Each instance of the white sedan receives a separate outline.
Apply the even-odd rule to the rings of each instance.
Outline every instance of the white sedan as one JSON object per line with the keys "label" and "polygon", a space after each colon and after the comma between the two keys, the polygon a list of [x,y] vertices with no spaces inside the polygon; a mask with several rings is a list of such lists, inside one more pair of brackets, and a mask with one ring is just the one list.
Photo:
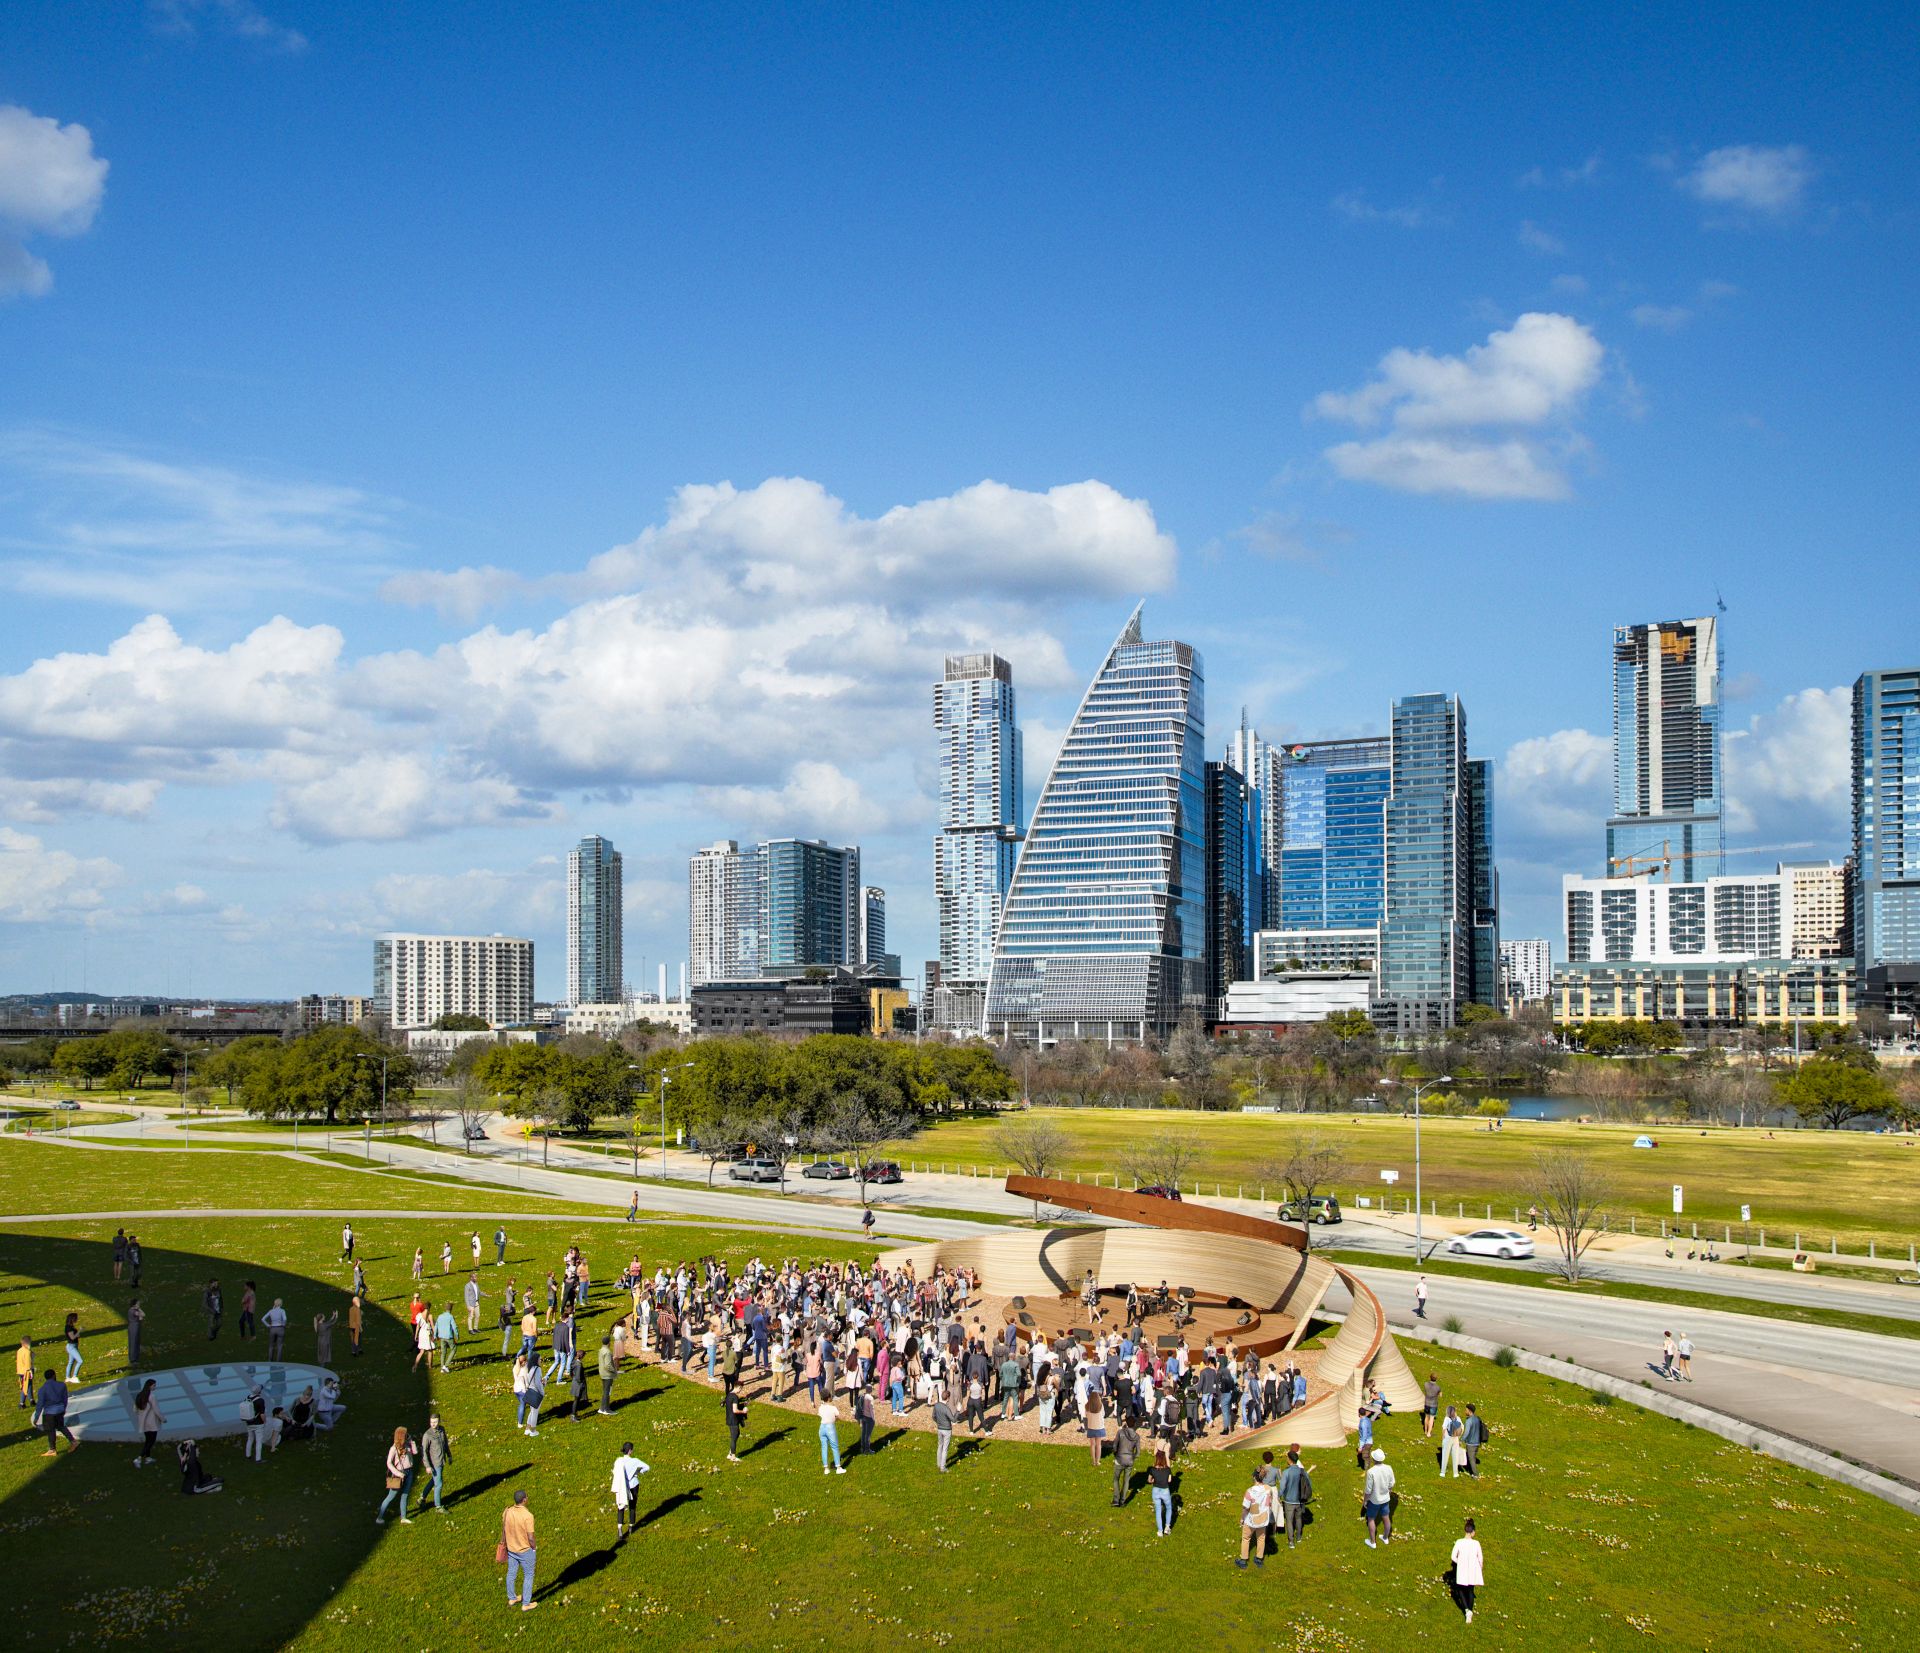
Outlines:
{"label": "white sedan", "polygon": [[1535,1253],[1533,1241],[1526,1233],[1517,1230],[1486,1228],[1455,1237],[1448,1243],[1447,1250],[1454,1254],[1475,1254],[1508,1259],[1533,1257]]}

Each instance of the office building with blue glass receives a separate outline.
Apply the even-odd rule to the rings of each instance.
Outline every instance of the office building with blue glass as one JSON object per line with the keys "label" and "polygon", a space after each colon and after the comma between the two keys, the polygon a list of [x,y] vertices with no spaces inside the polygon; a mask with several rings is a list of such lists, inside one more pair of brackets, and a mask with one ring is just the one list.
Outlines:
{"label": "office building with blue glass", "polygon": [[993,1035],[1046,1045],[1064,1038],[1134,1040],[1166,1034],[1188,1012],[1203,1013],[1207,998],[1204,687],[1201,658],[1186,642],[1144,639],[1137,607],[1105,657],[1076,713],[1042,792],[1017,862],[995,946],[987,992],[986,1029]]}
{"label": "office building with blue glass", "polygon": [[1920,1015],[1920,667],[1865,672],[1854,684],[1852,725],[1853,927],[1861,1005],[1906,1016]]}
{"label": "office building with blue glass", "polygon": [[622,857],[609,841],[596,835],[581,840],[568,856],[568,913],[567,1002],[572,1005],[617,1004],[624,995]]}
{"label": "office building with blue glass", "polygon": [[1490,764],[1468,758],[1465,710],[1456,696],[1423,693],[1395,701],[1392,714],[1390,790],[1384,806],[1385,885],[1377,1004],[1384,1024],[1402,1033],[1449,1026],[1467,1002],[1495,1003],[1497,993],[1497,877],[1493,864],[1493,787]]}

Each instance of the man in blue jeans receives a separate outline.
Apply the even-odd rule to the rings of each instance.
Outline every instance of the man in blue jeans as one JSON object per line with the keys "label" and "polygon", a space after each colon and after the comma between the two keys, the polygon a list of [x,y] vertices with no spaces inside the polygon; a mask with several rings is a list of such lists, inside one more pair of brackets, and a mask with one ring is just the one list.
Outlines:
{"label": "man in blue jeans", "polygon": [[451,1458],[450,1440],[438,1413],[434,1412],[430,1416],[430,1423],[421,1440],[422,1461],[431,1478],[434,1509],[444,1512],[442,1493],[444,1474]]}
{"label": "man in blue jeans", "polygon": [[36,1402],[37,1412],[47,1440],[46,1457],[56,1456],[56,1435],[64,1435],[73,1450],[77,1450],[78,1442],[65,1422],[70,1393],[65,1383],[57,1377],[54,1368],[47,1368]]}
{"label": "man in blue jeans", "polygon": [[513,1606],[516,1573],[524,1580],[521,1611],[534,1611],[534,1578],[537,1555],[535,1537],[535,1521],[533,1513],[527,1506],[525,1490],[516,1490],[513,1502],[504,1513],[502,1539],[506,1552],[506,1585],[508,1606]]}

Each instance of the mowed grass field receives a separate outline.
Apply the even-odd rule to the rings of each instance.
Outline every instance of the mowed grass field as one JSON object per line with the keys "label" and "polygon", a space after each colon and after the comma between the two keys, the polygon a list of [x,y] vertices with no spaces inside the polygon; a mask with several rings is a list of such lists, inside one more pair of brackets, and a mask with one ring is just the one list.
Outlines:
{"label": "mowed grass field", "polygon": [[[1447,1216],[1464,1203],[1467,1216],[1506,1218],[1528,1203],[1527,1176],[1535,1153],[1570,1148],[1589,1155],[1613,1182],[1616,1212],[1653,1224],[1671,1213],[1671,1186],[1685,1188],[1685,1221],[1739,1226],[1743,1202],[1774,1244],[1790,1244],[1797,1229],[1810,1247],[1837,1235],[1843,1248],[1864,1251],[1869,1240],[1903,1254],[1920,1238],[1920,1137],[1845,1131],[1651,1128],[1655,1149],[1633,1148],[1640,1127],[1510,1119],[1494,1132],[1483,1121],[1435,1117],[1421,1123],[1422,1188]],[[1129,1146],[1163,1132],[1190,1133],[1200,1148],[1195,1171],[1205,1192],[1257,1194],[1261,1164],[1281,1159],[1298,1136],[1317,1135],[1339,1145],[1347,1166],[1333,1185],[1343,1201],[1382,1194],[1381,1169],[1397,1169],[1396,1202],[1412,1195],[1414,1127],[1410,1119],[1331,1113],[1259,1115],[1172,1110],[1054,1108],[1005,1118],[1048,1118],[1069,1138],[1068,1173],[1115,1175]],[[1000,1119],[980,1116],[940,1122],[888,1148],[903,1161],[1008,1170],[1007,1156],[992,1144]]]}
{"label": "mowed grass field", "polygon": [[291,1209],[325,1211],[376,1209],[610,1215],[611,1209],[409,1174],[379,1166],[356,1170],[346,1158],[320,1165],[284,1158],[275,1152],[208,1148],[148,1149],[126,1146],[88,1148],[55,1142],[0,1138],[0,1215],[63,1212],[195,1209]]}
{"label": "mowed grass field", "polygon": [[[718,1392],[648,1365],[621,1375],[612,1418],[544,1419],[537,1440],[517,1433],[497,1332],[467,1341],[451,1374],[411,1372],[402,1322],[413,1248],[436,1252],[446,1223],[392,1217],[359,1224],[377,1310],[360,1360],[335,1343],[349,1409],[337,1431],[249,1465],[235,1437],[210,1443],[204,1460],[227,1490],[187,1500],[171,1467],[134,1471],[131,1448],[103,1443],[48,1461],[24,1423],[0,1436],[0,1532],[17,1578],[10,1639],[19,1647],[451,1649],[504,1646],[981,1647],[1147,1637],[1176,1618],[1213,1640],[1336,1652],[1472,1636],[1492,1647],[1783,1650],[1909,1647],[1920,1633],[1920,1597],[1899,1562],[1920,1538],[1920,1523],[1886,1505],[1624,1404],[1602,1405],[1577,1387],[1444,1352],[1414,1352],[1452,1401],[1477,1400],[1496,1430],[1481,1483],[1439,1479],[1412,1417],[1387,1419],[1379,1435],[1401,1475],[1397,1542],[1368,1552],[1358,1518],[1359,1475],[1345,1452],[1313,1452],[1317,1515],[1304,1548],[1243,1574],[1230,1565],[1249,1459],[1223,1452],[1181,1458],[1175,1532],[1158,1542],[1143,1489],[1124,1510],[1109,1508],[1110,1473],[1076,1447],[980,1443],[938,1476],[929,1435],[879,1426],[879,1452],[823,1478],[810,1417],[762,1406],[749,1417],[743,1462],[728,1465]],[[289,1355],[311,1357],[310,1315],[343,1305],[346,1279],[329,1219],[153,1221],[146,1230],[147,1368],[241,1355],[231,1320],[210,1347],[198,1303],[208,1273],[285,1298],[296,1326]],[[81,1309],[89,1380],[118,1375],[125,1353],[102,1220],[92,1231],[0,1229],[0,1296],[6,1335],[53,1339],[68,1308]],[[484,1287],[541,1276],[577,1240],[607,1276],[635,1244],[644,1258],[854,1255],[857,1246],[687,1228],[623,1231],[525,1219],[511,1222],[508,1267],[483,1269]],[[453,1436],[448,1511],[376,1528],[384,1445],[396,1423],[420,1430],[436,1406]],[[493,1552],[501,1509],[523,1485],[538,1519],[540,1611],[509,1614]],[[1480,1521],[1489,1578],[1473,1628],[1464,1628],[1438,1579],[1466,1514]],[[614,1550],[608,1467],[625,1438],[653,1468],[641,1485],[642,1534]],[[604,1295],[587,1322],[595,1346],[614,1306]]]}

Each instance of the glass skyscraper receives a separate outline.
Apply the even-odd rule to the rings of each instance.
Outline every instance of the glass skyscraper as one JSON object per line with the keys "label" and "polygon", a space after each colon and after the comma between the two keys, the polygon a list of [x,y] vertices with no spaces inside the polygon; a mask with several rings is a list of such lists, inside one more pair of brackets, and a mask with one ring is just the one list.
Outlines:
{"label": "glass skyscraper", "polygon": [[692,985],[753,978],[761,971],[764,914],[762,866],[758,851],[750,847],[744,854],[736,840],[721,840],[697,852],[691,859],[689,873],[690,959]]}
{"label": "glass skyscraper", "polygon": [[[1391,790],[1385,805],[1385,901],[1378,996],[1390,1021],[1400,1032],[1451,1024],[1461,1004],[1472,998],[1475,974],[1474,917],[1474,814],[1464,710],[1455,696],[1428,694],[1401,698],[1392,709]],[[1491,797],[1481,815],[1485,830],[1491,832]]]}
{"label": "glass skyscraper", "polygon": [[988,652],[947,656],[943,680],[934,686],[934,723],[941,770],[941,830],[934,845],[934,881],[939,930],[941,988],[928,1008],[934,1026],[978,1028],[997,928],[1012,879],[1022,831],[1022,756],[1011,670],[1006,661]]}
{"label": "glass skyscraper", "polygon": [[1258,919],[1251,905],[1258,886],[1259,823],[1253,790],[1230,762],[1208,762],[1205,767],[1206,783],[1207,918],[1208,994],[1216,1009],[1231,983],[1250,978],[1252,942]]}
{"label": "glass skyscraper", "polygon": [[1279,804],[1277,863],[1268,876],[1278,895],[1267,928],[1290,930],[1373,930],[1380,924],[1384,905],[1385,803],[1391,784],[1391,740],[1384,737],[1287,744],[1273,748]]}
{"label": "glass skyscraper", "polygon": [[1854,685],[1852,729],[1853,891],[1855,949],[1863,1002],[1880,1009],[1912,1013],[1920,1009],[1920,668],[1864,672]]}
{"label": "glass skyscraper", "polygon": [[1017,863],[994,953],[985,1008],[988,1032],[1047,1044],[1063,1038],[1135,1039],[1168,1032],[1186,1011],[1203,1009],[1206,992],[1206,883],[1203,667],[1195,650],[1184,642],[1144,640],[1137,608],[1105,658],[1076,713],[1042,793]]}
{"label": "glass skyscraper", "polygon": [[597,836],[584,837],[568,856],[568,921],[567,1002],[575,1005],[616,1003],[624,996],[622,877],[622,857],[609,841]]}
{"label": "glass skyscraper", "polygon": [[859,849],[830,846],[820,841],[784,838],[759,845],[762,892],[761,964],[764,971],[775,973],[813,966],[854,966],[860,964],[863,910]]}
{"label": "glass skyscraper", "polygon": [[1662,877],[1690,883],[1723,873],[1725,856],[1721,755],[1721,658],[1715,617],[1616,627],[1613,645],[1614,778],[1613,813],[1607,824],[1607,873],[1630,875],[1658,864]]}

